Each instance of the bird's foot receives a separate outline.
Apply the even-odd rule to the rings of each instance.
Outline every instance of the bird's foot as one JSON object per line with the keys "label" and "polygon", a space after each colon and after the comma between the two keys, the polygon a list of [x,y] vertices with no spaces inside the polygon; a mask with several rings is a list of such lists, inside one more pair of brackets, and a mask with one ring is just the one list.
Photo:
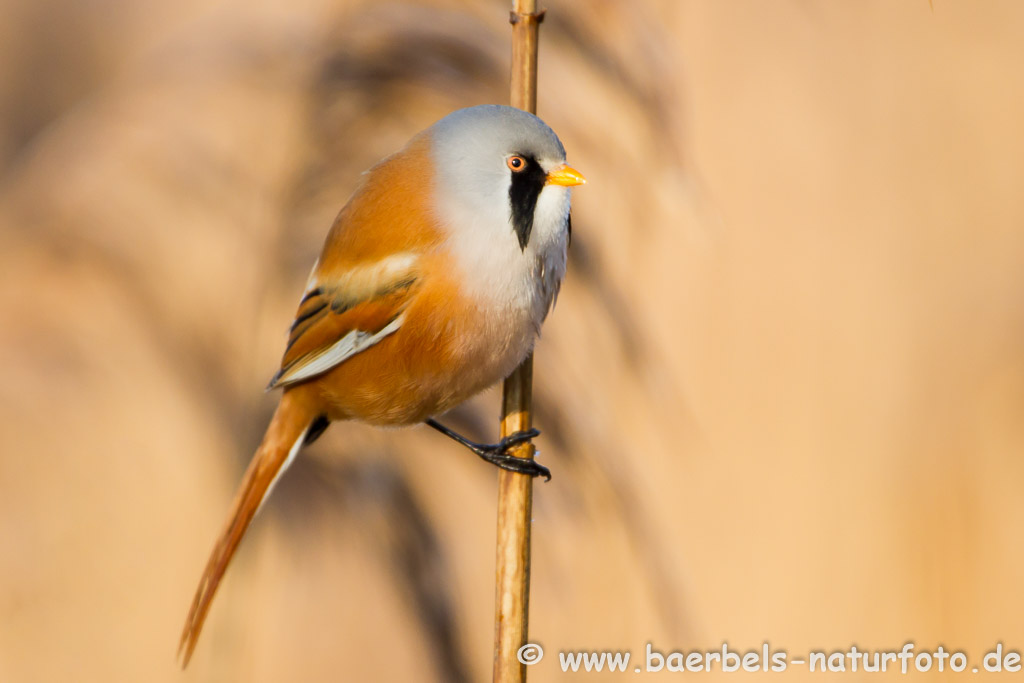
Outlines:
{"label": "bird's foot", "polygon": [[543,476],[547,482],[551,479],[550,470],[532,459],[519,457],[509,454],[508,450],[540,435],[539,430],[532,428],[528,430],[518,431],[503,438],[499,442],[492,444],[483,444],[471,441],[432,419],[428,419],[425,423],[468,448],[482,459],[500,468],[534,477]]}
{"label": "bird's foot", "polygon": [[543,476],[547,482],[551,479],[550,470],[532,459],[519,457],[509,454],[508,449],[526,442],[540,434],[539,430],[534,429],[519,431],[505,437],[495,444],[479,444],[467,445],[471,450],[484,460],[503,469],[529,475],[534,477]]}

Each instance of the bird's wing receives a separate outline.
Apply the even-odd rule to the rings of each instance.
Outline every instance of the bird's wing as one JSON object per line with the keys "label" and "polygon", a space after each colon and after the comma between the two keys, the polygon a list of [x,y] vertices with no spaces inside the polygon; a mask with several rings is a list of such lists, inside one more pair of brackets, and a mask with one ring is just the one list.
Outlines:
{"label": "bird's wing", "polygon": [[314,273],[310,286],[301,301],[290,331],[288,343],[280,369],[271,381],[269,388],[284,387],[319,375],[358,353],[372,346],[399,329],[403,321],[403,312],[417,289],[418,282],[417,257],[414,253],[402,252],[368,264],[358,264],[330,274]]}

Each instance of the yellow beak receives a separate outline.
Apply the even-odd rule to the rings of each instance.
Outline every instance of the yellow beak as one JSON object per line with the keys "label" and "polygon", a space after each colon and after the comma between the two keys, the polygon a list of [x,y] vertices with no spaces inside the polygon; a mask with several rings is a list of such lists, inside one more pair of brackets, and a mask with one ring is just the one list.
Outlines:
{"label": "yellow beak", "polygon": [[547,174],[546,184],[565,186],[575,186],[585,184],[587,179],[578,171],[566,165],[564,165]]}

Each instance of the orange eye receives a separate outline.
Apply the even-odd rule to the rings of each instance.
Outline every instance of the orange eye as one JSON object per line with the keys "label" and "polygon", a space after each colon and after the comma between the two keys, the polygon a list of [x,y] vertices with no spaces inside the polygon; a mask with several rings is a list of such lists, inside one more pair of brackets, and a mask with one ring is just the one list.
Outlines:
{"label": "orange eye", "polygon": [[522,171],[526,166],[526,161],[524,157],[517,155],[512,155],[507,160],[507,166],[514,172]]}

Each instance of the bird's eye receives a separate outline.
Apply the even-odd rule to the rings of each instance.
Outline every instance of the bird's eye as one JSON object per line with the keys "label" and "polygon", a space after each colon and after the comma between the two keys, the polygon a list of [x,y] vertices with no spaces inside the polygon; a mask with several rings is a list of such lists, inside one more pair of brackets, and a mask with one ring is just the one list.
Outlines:
{"label": "bird's eye", "polygon": [[521,155],[513,155],[508,158],[506,163],[513,172],[519,172],[526,168],[526,160]]}

